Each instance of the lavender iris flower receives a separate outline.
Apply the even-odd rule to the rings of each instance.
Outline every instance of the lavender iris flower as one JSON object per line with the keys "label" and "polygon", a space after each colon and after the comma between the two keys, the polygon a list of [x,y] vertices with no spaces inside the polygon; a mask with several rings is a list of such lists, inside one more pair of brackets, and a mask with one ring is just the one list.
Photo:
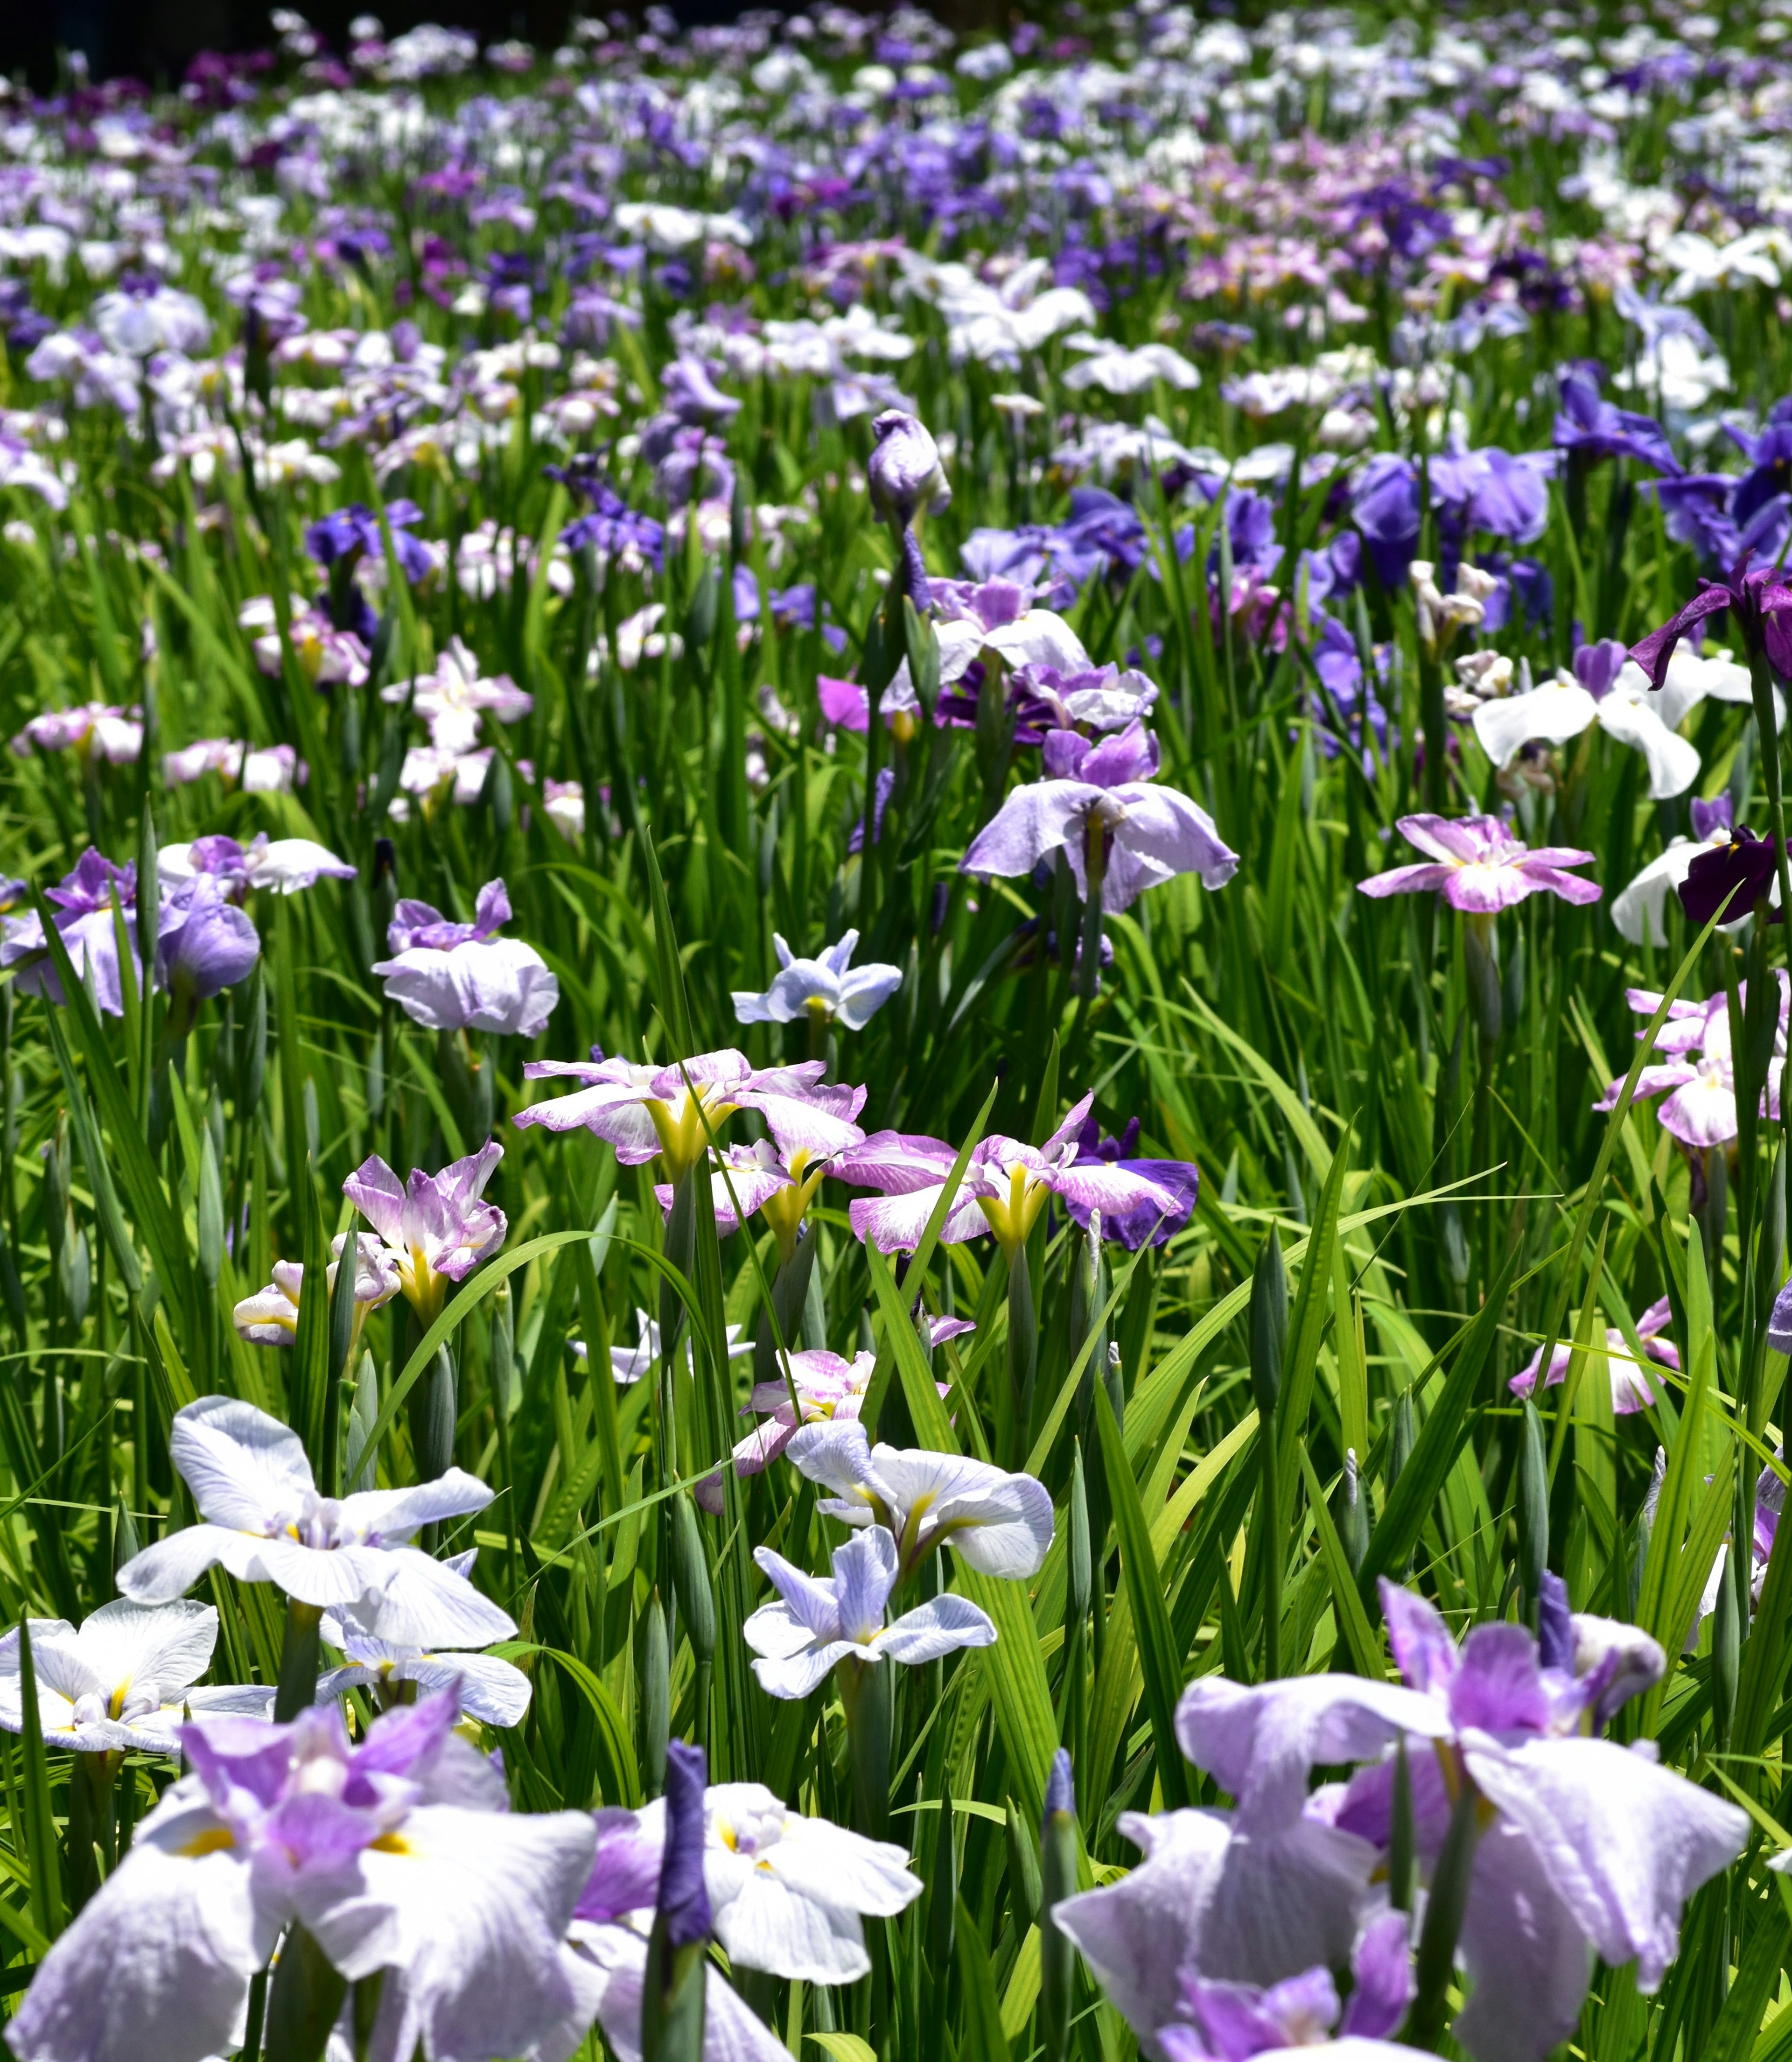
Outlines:
{"label": "lavender iris flower", "polygon": [[1421,525],[1421,500],[1417,474],[1409,461],[1391,453],[1371,457],[1359,479],[1352,499],[1351,517],[1367,546],[1378,578],[1390,592],[1397,592],[1406,582],[1409,568],[1417,553]]}
{"label": "lavender iris flower", "polygon": [[514,1622],[464,1579],[407,1542],[425,1525],[481,1510],[492,1500],[489,1487],[456,1468],[408,1490],[363,1491],[339,1498],[320,1497],[298,1434],[247,1402],[216,1396],[201,1398],[175,1414],[170,1440],[172,1463],[191,1490],[202,1522],[151,1545],[125,1564],[116,1578],[122,1594],[142,1604],[172,1603],[211,1567],[222,1565],[242,1581],[275,1583],[297,1601],[323,1608],[352,1608],[375,1637],[431,1646],[483,1647],[515,1635]]}
{"label": "lavender iris flower", "polygon": [[[1416,1992],[1405,1913],[1386,1912],[1365,1928],[1352,1956],[1353,1989],[1349,2004],[1342,2008],[1330,1972],[1321,1966],[1268,1987],[1209,1979],[1189,1970],[1181,1978],[1179,2018],[1157,2031],[1157,2047],[1169,2062],[1249,2062],[1247,2059],[1289,2051],[1330,2052],[1341,2062],[1394,2062],[1418,2052],[1381,2038],[1397,2030]],[[1340,2037],[1329,2037],[1335,2025]]]}
{"label": "lavender iris flower", "polygon": [[209,999],[247,977],[260,953],[259,935],[253,921],[226,898],[214,875],[201,873],[177,887],[161,906],[157,972],[170,993],[191,1005]]}
{"label": "lavender iris flower", "polygon": [[823,1084],[825,1066],[819,1060],[790,1067],[755,1069],[742,1053],[727,1048],[663,1068],[603,1057],[595,1049],[591,1062],[531,1062],[524,1069],[527,1077],[571,1077],[584,1085],[571,1094],[527,1106],[513,1118],[519,1125],[540,1125],[554,1132],[585,1128],[612,1145],[622,1165],[643,1165],[662,1153],[674,1183],[708,1150],[707,1137],[740,1108],[757,1111],[785,1158],[800,1149],[812,1156],[833,1156],[864,1137],[854,1122],[866,1090]]}
{"label": "lavender iris flower", "polygon": [[497,879],[481,887],[473,924],[450,923],[431,905],[414,900],[399,901],[387,932],[391,958],[375,963],[371,971],[386,978],[386,992],[415,1022],[439,1031],[473,1030],[532,1038],[543,1029],[559,998],[558,981],[534,949],[520,941],[496,936],[511,913],[504,882]]}
{"label": "lavender iris flower", "polygon": [[158,856],[158,879],[165,891],[176,890],[199,875],[214,876],[225,896],[236,903],[260,888],[286,896],[310,887],[321,879],[353,880],[358,870],[314,841],[301,838],[270,839],[262,832],[247,847],[227,835],[216,834],[162,847]]}
{"label": "lavender iris flower", "polygon": [[[419,1643],[381,1639],[363,1631],[355,1615],[346,1610],[325,1614],[320,1625],[323,1641],[345,1654],[344,1664],[319,1676],[315,1700],[324,1704],[355,1687],[372,1688],[385,1707],[415,1698],[419,1689],[431,1695],[451,1692],[463,1715],[502,1729],[521,1723],[533,1694],[529,1679],[511,1663],[496,1656],[474,1652],[431,1650]],[[477,1547],[445,1559],[440,1565],[464,1578],[476,1559]]]}
{"label": "lavender iris flower", "polygon": [[[122,1017],[124,1005],[114,913],[114,893],[126,917],[126,933],[135,953],[135,867],[116,866],[96,850],[89,849],[58,886],[45,891],[45,899],[59,911],[52,919],[67,951],[77,977],[86,978],[90,968],[94,996],[102,1013]],[[20,993],[41,996],[59,1005],[66,1001],[58,978],[50,961],[40,918],[34,911],[6,921],[4,942],[0,944],[0,967],[18,969],[14,985]],[[141,965],[136,969],[140,993],[143,985]]]}
{"label": "lavender iris flower", "polygon": [[752,1664],[762,1687],[773,1697],[792,1701],[806,1697],[844,1660],[869,1664],[888,1661],[915,1667],[956,1651],[995,1644],[996,1629],[985,1614],[968,1599],[951,1593],[930,1599],[886,1625],[886,1605],[900,1575],[897,1546],[888,1531],[878,1526],[862,1533],[834,1551],[832,1578],[809,1577],[767,1546],[756,1548],[754,1559],[779,1593],[777,1601],[760,1607],[744,1622],[743,1635],[758,1658]]}
{"label": "lavender iris flower", "polygon": [[[1721,994],[1704,1003],[1677,1000],[1638,1077],[1633,1100],[1664,1095],[1658,1114],[1663,1127],[1694,1156],[1728,1146],[1738,1135],[1734,1058],[1727,998]],[[1789,1016],[1789,976],[1778,969],[1779,1005],[1761,1100],[1761,1113],[1777,1121]],[[1632,989],[1626,993],[1630,1006],[1639,1015],[1652,1017],[1662,998],[1653,992]],[[1623,1084],[1620,1077],[1593,1107],[1601,1111],[1614,1108]]]}
{"label": "lavender iris flower", "polygon": [[[1632,1414],[1654,1406],[1656,1398],[1641,1366],[1631,1352],[1623,1331],[1610,1326],[1606,1331],[1605,1353],[1614,1415]],[[1665,1336],[1672,1321],[1669,1299],[1663,1296],[1637,1318],[1634,1329],[1646,1356],[1678,1372],[1682,1362],[1677,1346]],[[1524,1367],[1509,1380],[1509,1388],[1513,1394],[1527,1398],[1533,1396],[1541,1362],[1541,1344]],[[1545,1386],[1557,1386],[1565,1380],[1574,1350],[1566,1342],[1559,1342],[1553,1350]]]}
{"label": "lavender iris flower", "polygon": [[1012,877],[1030,873],[1040,861],[1063,850],[1080,895],[1088,897],[1092,877],[1100,885],[1104,909],[1115,913],[1126,909],[1141,892],[1183,873],[1195,873],[1209,889],[1224,886],[1236,869],[1238,856],[1223,844],[1208,812],[1179,791],[1153,784],[1160,762],[1157,740],[1136,723],[1092,744],[1072,731],[1048,732],[1044,748],[1044,780],[1015,788],[967,850],[960,867],[968,873]]}
{"label": "lavender iris flower", "polygon": [[1528,848],[1497,817],[1478,816],[1451,820],[1429,813],[1400,818],[1397,826],[1402,836],[1429,856],[1421,864],[1393,869],[1359,883],[1359,891],[1377,899],[1397,893],[1438,891],[1453,909],[1477,914],[1493,914],[1542,890],[1573,903],[1586,904],[1600,899],[1601,888],[1562,869],[1592,863],[1593,852],[1567,848]]}
{"label": "lavender iris flower", "polygon": [[239,2042],[250,1983],[289,1922],[302,1923],[331,1963],[351,1982],[385,1972],[367,2048],[371,2062],[403,2062],[419,2045],[439,2062],[487,2062],[514,2054],[571,2052],[590,2022],[593,1983],[564,1938],[591,1867],[596,1832],[586,1813],[512,1814],[501,1775],[454,1732],[455,1700],[447,1695],[382,1716],[355,1747],[338,1711],[310,1710],[287,1726],[239,1717],[198,1721],[182,1729],[182,1744],[190,1767],[138,1827],[129,1853],[47,1955],[6,2036],[20,2062],[195,2062]]}
{"label": "lavender iris flower", "polygon": [[1655,1758],[1594,1736],[1625,1701],[1662,1677],[1666,1664],[1659,1647],[1634,1627],[1570,1613],[1560,1579],[1545,1575],[1540,1643],[1526,1628],[1498,1621],[1474,1627],[1459,1648],[1430,1603],[1383,1580],[1381,1600],[1405,1688],[1337,1676],[1297,1678],[1251,1687],[1209,1676],[1190,1687],[1177,1710],[1177,1735],[1185,1753],[1237,1799],[1237,1831],[1255,1838],[1297,1823],[1305,1807],[1308,1774],[1315,1765],[1364,1761],[1332,1812],[1335,1827],[1385,1851],[1389,1839],[1395,1765],[1385,1752],[1401,1734],[1433,1746],[1409,1760],[1417,1851],[1427,1867],[1441,1851],[1455,1787],[1470,1783],[1483,1803],[1485,1821],[1477,1846],[1458,1952],[1475,1987],[1452,2032],[1479,2062],[1537,2062],[1572,2031],[1586,1993],[1592,1953],[1614,1968],[1634,1960],[1639,1989],[1653,1991],[1678,1950],[1680,1911],[1687,1897],[1740,1853],[1750,1825],[1742,1811],[1661,1767]]}
{"label": "lavender iris flower", "polygon": [[797,958],[780,936],[773,933],[780,970],[764,993],[734,991],[732,998],[737,1019],[744,1024],[759,1022],[788,1023],[803,1017],[823,1024],[838,1017],[850,1030],[860,1030],[902,984],[902,969],[898,966],[875,962],[852,970],[850,965],[860,933],[852,929],[817,958]]}
{"label": "lavender iris flower", "polygon": [[[973,1151],[941,1232],[942,1241],[954,1244],[992,1231],[1009,1251],[1026,1240],[1051,1196],[1060,1197],[1068,1210],[1095,1210],[1144,1230],[1151,1222],[1179,1222],[1187,1215],[1181,1189],[1111,1161],[1084,1156],[1080,1145],[1092,1106],[1092,1095],[1085,1095],[1039,1148],[998,1133],[982,1140]],[[854,1200],[848,1214],[855,1234],[885,1252],[912,1250],[918,1243],[957,1157],[949,1144],[922,1135],[884,1131],[873,1134],[841,1153],[836,1170],[844,1181],[880,1190],[880,1197]]]}

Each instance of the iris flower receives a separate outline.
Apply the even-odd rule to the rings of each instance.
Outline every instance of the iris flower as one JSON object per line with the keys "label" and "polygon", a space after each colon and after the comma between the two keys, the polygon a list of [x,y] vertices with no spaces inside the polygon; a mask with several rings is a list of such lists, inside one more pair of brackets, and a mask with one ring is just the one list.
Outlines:
{"label": "iris flower", "polygon": [[824,1085],[822,1061],[756,1070],[744,1054],[730,1048],[701,1054],[667,1067],[604,1059],[595,1048],[591,1062],[533,1061],[523,1069],[527,1078],[571,1077],[583,1085],[570,1095],[528,1105],[512,1120],[519,1125],[539,1125],[557,1133],[583,1127],[612,1145],[622,1165],[643,1165],[662,1153],[674,1185],[707,1151],[705,1122],[712,1132],[738,1109],[756,1110],[785,1156],[800,1148],[814,1156],[838,1153],[864,1136],[853,1122],[866,1091]]}
{"label": "iris flower", "polygon": [[1473,914],[1493,914],[1543,890],[1578,905],[1597,901],[1602,889],[1563,869],[1592,863],[1594,853],[1569,848],[1529,848],[1496,816],[1475,816],[1453,820],[1427,813],[1401,817],[1397,826],[1404,837],[1429,856],[1423,863],[1390,869],[1358,883],[1359,891],[1377,899],[1401,893],[1441,892],[1452,909]]}
{"label": "iris flower", "polygon": [[385,978],[386,993],[413,1021],[431,1029],[453,1031],[471,1030],[533,1038],[543,1029],[559,999],[558,981],[535,949],[521,941],[497,936],[512,913],[503,881],[487,881],[479,890],[472,924],[449,922],[431,905],[414,900],[399,901],[387,931],[391,958],[374,963],[371,972]]}
{"label": "iris flower", "polygon": [[320,1497],[299,1435],[247,1402],[218,1396],[202,1398],[175,1413],[170,1435],[170,1459],[191,1490],[202,1521],[150,1545],[119,1569],[117,1585],[126,1597],[145,1605],[171,1603],[211,1567],[222,1565],[240,1581],[275,1583],[299,1603],[355,1611],[374,1637],[423,1645],[480,1647],[515,1635],[514,1622],[459,1575],[408,1543],[424,1525],[483,1510],[492,1498],[491,1489],[458,1469],[407,1490],[361,1491],[341,1498]]}
{"label": "iris flower", "polygon": [[402,1185],[391,1167],[376,1156],[371,1157],[343,1183],[343,1193],[374,1227],[383,1245],[382,1258],[395,1274],[399,1287],[426,1326],[439,1314],[451,1282],[458,1282],[503,1246],[508,1230],[504,1213],[483,1198],[483,1191],[503,1155],[503,1145],[491,1139],[479,1153],[452,1163],[433,1176],[414,1169]]}
{"label": "iris flower", "polygon": [[778,1600],[760,1607],[744,1622],[743,1635],[758,1658],[752,1664],[761,1685],[773,1697],[793,1700],[807,1697],[842,1660],[920,1665],[960,1649],[991,1646],[997,1638],[994,1625],[980,1607],[950,1592],[920,1604],[888,1625],[884,1611],[899,1575],[897,1546],[890,1533],[879,1525],[861,1533],[833,1551],[832,1579],[808,1576],[768,1547],[756,1547],[754,1559],[778,1592]]}
{"label": "iris flower", "polygon": [[191,1771],[166,1791],[117,1868],[46,1955],[6,2036],[19,2062],[196,2062],[238,2044],[250,1985],[290,1921],[303,1924],[331,1964],[351,1982],[385,1972],[367,2048],[371,2062],[407,2062],[419,2044],[437,2062],[484,2062],[531,2052],[550,2062],[571,2053],[590,2022],[594,1984],[564,1938],[591,1864],[596,1836],[586,1813],[511,1813],[501,1775],[454,1733],[455,1699],[444,1695],[377,1719],[361,1746],[351,1746],[339,1711],[311,1710],[287,1726],[239,1717],[194,1723],[181,1739]]}
{"label": "iris flower", "polygon": [[[100,1607],[77,1629],[62,1620],[31,1619],[29,1630],[41,1728],[47,1747],[88,1754],[147,1751],[178,1759],[184,1710],[200,1716],[229,1713],[266,1716],[272,1703],[272,1690],[252,1685],[195,1687],[211,1661],[218,1626],[214,1607],[184,1599],[149,1607],[121,1599]],[[15,1733],[23,1730],[23,1707],[18,1628],[0,1635],[0,1727]]]}

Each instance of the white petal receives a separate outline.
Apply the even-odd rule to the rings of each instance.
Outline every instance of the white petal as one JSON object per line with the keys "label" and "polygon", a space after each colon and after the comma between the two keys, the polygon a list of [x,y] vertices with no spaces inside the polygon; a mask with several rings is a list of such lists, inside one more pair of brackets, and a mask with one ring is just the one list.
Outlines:
{"label": "white petal", "polygon": [[195,2062],[228,2050],[238,2028],[250,1979],[272,1946],[259,1942],[248,1867],[239,1855],[227,1850],[194,1856],[171,1853],[141,1835],[124,1861],[52,1948],[6,2036],[19,2062]]}
{"label": "white petal", "polygon": [[220,1396],[202,1398],[176,1413],[170,1431],[170,1455],[174,1466],[189,1485],[202,1516],[218,1524],[251,1533],[264,1532],[315,1486],[302,1443],[295,1432],[247,1402]]}
{"label": "white petal", "polygon": [[559,1952],[595,1853],[595,1829],[587,1814],[523,1815],[427,1805],[412,1811],[380,1848],[366,1850],[327,1888],[300,1891],[304,1920],[335,1966],[354,1980],[383,1965],[402,1972],[402,2026],[391,2029],[393,2055],[407,2062],[419,2038],[434,2062],[482,2062],[520,2054],[563,2020],[576,2002]]}
{"label": "white petal", "polygon": [[1476,708],[1472,723],[1481,746],[1496,767],[1507,766],[1526,743],[1534,740],[1560,744],[1583,732],[1595,720],[1598,706],[1590,694],[1579,685],[1547,684],[1528,694],[1485,700]]}
{"label": "white petal", "polygon": [[1599,722],[1608,735],[1642,752],[1650,768],[1651,799],[1666,799],[1683,792],[1697,778],[1702,762],[1696,748],[1668,728],[1654,708],[1622,700],[1614,694],[1598,706]]}
{"label": "white petal", "polygon": [[214,1606],[184,1599],[147,1607],[121,1598],[103,1606],[85,1620],[78,1639],[78,1649],[100,1679],[114,1692],[140,1679],[154,1683],[166,1699],[195,1681],[210,1664],[217,1635],[218,1618]]}
{"label": "white petal", "polygon": [[1639,1988],[1652,1991],[1678,1950],[1681,1910],[1686,1898],[1742,1851],[1749,1824],[1744,1812],[1646,1757],[1608,1741],[1590,1739],[1538,1739],[1511,1749],[1469,1747],[1466,1763],[1477,1787],[1529,1839],[1547,1876],[1603,1960],[1614,1968],[1636,1958]]}

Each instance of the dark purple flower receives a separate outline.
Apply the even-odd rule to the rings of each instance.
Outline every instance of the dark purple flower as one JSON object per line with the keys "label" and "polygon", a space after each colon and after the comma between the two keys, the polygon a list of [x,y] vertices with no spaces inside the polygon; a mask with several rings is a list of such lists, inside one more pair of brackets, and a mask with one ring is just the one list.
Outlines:
{"label": "dark purple flower", "polygon": [[[334,573],[339,566],[350,572],[363,556],[379,557],[383,550],[379,517],[363,503],[355,503],[334,511],[309,527],[305,532],[305,550],[319,566]],[[434,562],[426,548],[407,532],[423,520],[422,511],[411,500],[402,499],[387,503],[384,511],[396,556],[408,581],[415,585],[431,572]]]}
{"label": "dark purple flower", "polygon": [[[1678,891],[1689,921],[1702,927],[1725,908],[1731,921],[1747,913],[1769,893],[1777,868],[1777,846],[1774,838],[1762,840],[1746,826],[1735,828],[1730,844],[1698,854]],[[1778,910],[1771,913],[1771,921],[1783,921]]]}
{"label": "dark purple flower", "polygon": [[1709,616],[1731,611],[1751,659],[1763,653],[1782,676],[1792,674],[1792,624],[1785,619],[1792,613],[1792,592],[1774,568],[1748,570],[1749,552],[1743,552],[1725,579],[1708,583],[1666,624],[1631,648],[1630,656],[1649,676],[1652,688],[1663,685],[1670,660],[1680,639]]}
{"label": "dark purple flower", "polygon": [[1622,411],[1602,398],[1597,381],[1590,372],[1578,370],[1566,375],[1561,381],[1561,407],[1553,432],[1555,447],[1595,463],[1608,458],[1630,458],[1673,477],[1683,470],[1673,452],[1665,428],[1650,416]]}
{"label": "dark purple flower", "polygon": [[[1137,1117],[1131,1118],[1119,1137],[1101,1137],[1098,1124],[1092,1113],[1085,1120],[1078,1138],[1074,1165],[1110,1165],[1141,1177],[1176,1197],[1178,1207],[1174,1215],[1164,1215],[1155,1206],[1102,1214],[1102,1236],[1115,1239],[1129,1251],[1137,1251],[1142,1245],[1164,1245],[1189,1221],[1198,1196],[1199,1173],[1193,1162],[1138,1157],[1137,1149],[1141,1128]],[[1066,1197],[1066,1208],[1075,1222],[1087,1230],[1091,1212],[1072,1197]]]}
{"label": "dark purple flower", "polygon": [[1361,475],[1353,500],[1351,516],[1367,546],[1382,585],[1393,592],[1405,584],[1408,568],[1417,552],[1421,508],[1417,475],[1409,460],[1387,453],[1372,459]]}
{"label": "dark purple flower", "polygon": [[665,1922],[668,1946],[676,1950],[706,1941],[711,1930],[711,1914],[705,1882],[704,1858],[706,1835],[707,1756],[702,1748],[674,1741],[668,1745],[665,1786],[666,1827],[664,1858],[659,1880],[656,1912]]}

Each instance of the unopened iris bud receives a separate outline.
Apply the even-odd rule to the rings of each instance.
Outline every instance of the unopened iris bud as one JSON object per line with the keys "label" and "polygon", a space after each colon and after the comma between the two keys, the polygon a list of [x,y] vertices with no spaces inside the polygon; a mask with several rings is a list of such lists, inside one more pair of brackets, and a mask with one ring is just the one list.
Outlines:
{"label": "unopened iris bud", "polygon": [[1041,1836],[1041,1901],[1039,1921],[1040,1970],[1040,2020],[1046,2055],[1055,2060],[1066,2052],[1070,2025],[1075,1951],[1070,1939],[1054,1923],[1053,1907],[1075,1893],[1077,1885],[1077,1837],[1075,1793],[1070,1755],[1060,1747],[1054,1756],[1046,1788]]}
{"label": "unopened iris bud", "polygon": [[899,530],[908,528],[924,508],[938,514],[948,506],[952,497],[941,466],[937,444],[925,427],[914,416],[894,408],[880,413],[872,425],[876,443],[868,467],[868,491],[874,511]]}

